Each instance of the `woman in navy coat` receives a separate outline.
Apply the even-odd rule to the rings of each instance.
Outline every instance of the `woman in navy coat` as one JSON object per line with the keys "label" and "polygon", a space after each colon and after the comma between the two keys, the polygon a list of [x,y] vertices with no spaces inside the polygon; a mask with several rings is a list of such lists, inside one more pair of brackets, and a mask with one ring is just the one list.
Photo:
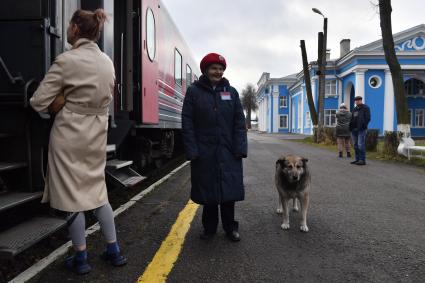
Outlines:
{"label": "woman in navy coat", "polygon": [[234,218],[235,202],[244,200],[244,193],[242,159],[247,157],[247,132],[245,122],[245,118],[238,93],[222,75],[226,67],[226,61],[220,54],[210,53],[203,58],[200,65],[202,73],[198,81],[188,88],[184,102],[182,114],[183,140],[187,159],[191,161],[191,199],[195,202],[203,205],[202,221],[204,229],[200,239],[209,239],[216,233],[218,224],[218,209],[220,205],[222,224],[228,238],[235,242],[241,240],[238,231],[238,223]]}

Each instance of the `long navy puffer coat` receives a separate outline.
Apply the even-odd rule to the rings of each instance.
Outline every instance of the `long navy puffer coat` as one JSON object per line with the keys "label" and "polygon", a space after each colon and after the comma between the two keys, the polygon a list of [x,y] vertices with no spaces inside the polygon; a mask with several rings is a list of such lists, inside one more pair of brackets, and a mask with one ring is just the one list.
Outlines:
{"label": "long navy puffer coat", "polygon": [[187,159],[191,161],[191,180],[192,184],[191,199],[198,204],[219,204],[232,201],[240,201],[244,199],[244,193],[242,159],[247,157],[247,134],[244,115],[238,93],[224,77],[213,90],[208,78],[203,74],[198,81],[188,88],[184,101],[182,116],[183,140]]}

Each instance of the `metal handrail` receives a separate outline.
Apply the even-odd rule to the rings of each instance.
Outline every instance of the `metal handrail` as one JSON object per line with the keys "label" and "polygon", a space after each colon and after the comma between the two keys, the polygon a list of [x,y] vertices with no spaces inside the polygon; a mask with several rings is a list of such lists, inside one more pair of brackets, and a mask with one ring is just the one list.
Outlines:
{"label": "metal handrail", "polygon": [[24,94],[23,92],[24,96],[23,98],[24,100],[24,107],[27,108],[28,106],[28,100],[29,102],[28,95],[28,89],[33,83],[37,83],[37,81],[33,78],[31,79],[25,83],[24,90]]}
{"label": "metal handrail", "polygon": [[19,82],[22,83],[24,83],[24,80],[22,76],[20,75],[16,77],[12,76],[12,75],[6,65],[4,61],[0,55],[0,64],[3,69],[8,77],[12,84],[15,84]]}

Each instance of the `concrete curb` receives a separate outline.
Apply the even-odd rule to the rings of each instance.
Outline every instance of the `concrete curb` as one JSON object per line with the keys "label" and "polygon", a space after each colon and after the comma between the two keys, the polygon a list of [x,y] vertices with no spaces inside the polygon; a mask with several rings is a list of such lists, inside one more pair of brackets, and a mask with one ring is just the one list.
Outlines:
{"label": "concrete curb", "polygon": [[[42,259],[14,278],[8,283],[18,283],[27,282],[59,258],[67,253],[68,249],[72,246],[70,241],[69,241],[54,251],[46,257]],[[145,190],[141,192],[135,196],[126,203],[121,206],[114,211],[114,217],[116,217],[123,212],[127,210],[131,207],[141,199],[153,191],[161,184],[167,180],[188,164],[190,163],[187,161],[180,166],[172,171],[167,175],[150,186]],[[89,227],[86,231],[86,237],[94,233],[100,229],[100,225],[97,223]]]}

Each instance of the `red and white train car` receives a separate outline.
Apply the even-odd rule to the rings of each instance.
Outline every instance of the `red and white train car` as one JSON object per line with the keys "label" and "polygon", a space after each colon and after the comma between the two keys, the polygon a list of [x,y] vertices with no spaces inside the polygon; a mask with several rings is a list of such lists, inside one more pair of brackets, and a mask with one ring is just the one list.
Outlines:
{"label": "red and white train car", "polygon": [[[103,43],[107,52],[109,43],[114,45],[113,51],[110,55],[114,60],[117,71],[117,81],[118,85],[115,101],[114,117],[112,125],[126,127],[128,121],[133,122],[131,127],[130,138],[124,139],[122,134],[126,131],[110,129],[111,142],[121,147],[123,141],[132,140],[130,147],[127,143],[123,154],[133,159],[138,168],[142,168],[147,164],[154,161],[158,164],[162,158],[171,156],[175,143],[179,138],[181,126],[181,112],[185,93],[187,88],[199,75],[198,63],[194,60],[190,50],[162,2],[157,0],[126,1],[114,1],[114,32],[105,31],[105,38]],[[114,37],[113,39],[106,37],[109,35]],[[128,15],[124,19],[121,15]],[[104,5],[107,10],[109,5]]]}

